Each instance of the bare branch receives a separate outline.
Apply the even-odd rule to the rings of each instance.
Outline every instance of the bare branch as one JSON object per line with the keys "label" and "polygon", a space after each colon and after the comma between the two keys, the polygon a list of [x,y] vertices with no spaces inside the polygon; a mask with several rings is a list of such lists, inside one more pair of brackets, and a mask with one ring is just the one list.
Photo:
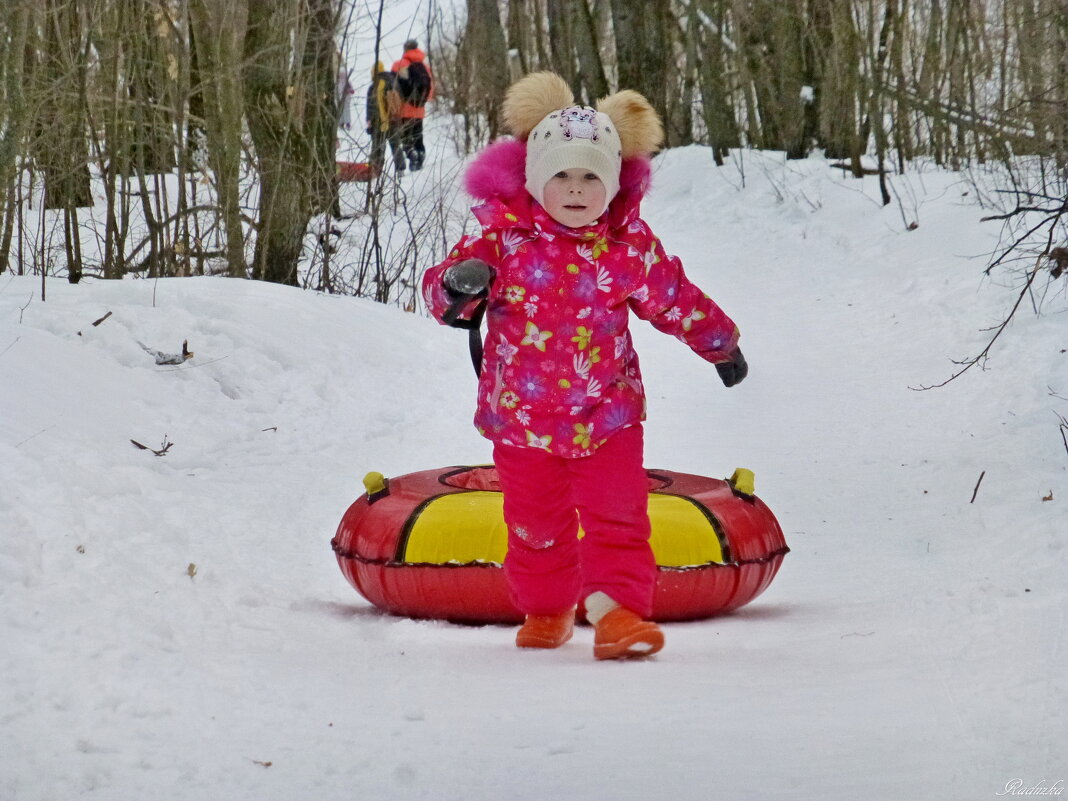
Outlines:
{"label": "bare branch", "polygon": [[956,363],[965,365],[962,369],[957,371],[944,381],[937,384],[908,388],[920,391],[943,387],[950,383],[987,358],[994,344],[1004,331],[1012,320],[1023,300],[1027,295],[1041,266],[1041,259],[1037,259],[1035,264],[1008,315],[996,328],[994,334],[980,353],[974,357]]}

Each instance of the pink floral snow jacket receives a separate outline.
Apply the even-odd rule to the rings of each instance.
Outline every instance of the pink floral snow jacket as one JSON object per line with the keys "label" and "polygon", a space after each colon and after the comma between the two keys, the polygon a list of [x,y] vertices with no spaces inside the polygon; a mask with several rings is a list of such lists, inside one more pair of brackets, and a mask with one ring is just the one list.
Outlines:
{"label": "pink floral snow jacket", "polygon": [[474,422],[481,434],[496,442],[541,448],[566,458],[587,456],[616,431],[645,419],[645,398],[638,361],[628,328],[629,311],[679,339],[710,363],[724,362],[739,340],[736,326],[724,312],[685,277],[679,259],[667,255],[658,239],[639,215],[640,202],[648,185],[650,166],[646,159],[624,161],[620,190],[605,214],[592,226],[571,229],[554,221],[524,188],[525,143],[509,140],[493,144],[477,157],[464,177],[468,193],[487,202],[472,209],[482,228],[481,236],[466,236],[442,263],[425,272],[422,297],[439,321],[454,300],[443,287],[442,275],[449,266],[469,258],[481,259],[495,269],[486,315],[488,326]]}

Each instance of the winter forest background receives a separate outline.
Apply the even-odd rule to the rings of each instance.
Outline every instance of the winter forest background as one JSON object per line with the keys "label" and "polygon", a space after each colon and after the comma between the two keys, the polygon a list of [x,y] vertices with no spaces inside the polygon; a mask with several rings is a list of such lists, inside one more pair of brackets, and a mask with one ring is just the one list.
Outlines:
{"label": "winter forest background", "polygon": [[[1058,0],[0,0],[0,657],[0,798],[202,801],[547,799],[833,801],[1061,795],[1068,784],[1068,685],[1064,665],[1068,610],[1068,341],[1068,5]],[[692,278],[739,321],[751,375],[729,391],[703,361],[646,325],[632,326],[650,399],[646,465],[719,477],[750,467],[792,550],[769,592],[736,614],[665,626],[669,646],[652,661],[594,665],[589,626],[552,653],[519,653],[511,626],[472,627],[390,616],[362,601],[340,574],[329,540],[369,469],[393,476],[438,465],[486,463],[490,447],[470,425],[475,385],[464,334],[441,328],[419,308],[418,280],[473,223],[459,180],[468,156],[499,132],[498,99],[512,78],[532,69],[558,70],[584,102],[627,86],[645,92],[667,122],[667,149],[655,158],[643,214]],[[368,160],[363,98],[376,59],[390,67],[408,37],[418,38],[438,81],[427,112],[427,165],[400,178],[390,169],[370,183],[338,182],[336,164]],[[352,128],[339,127],[338,73],[350,75]]]}
{"label": "winter forest background", "polygon": [[[385,1],[282,0],[4,0],[0,33],[0,271],[55,276],[145,277],[222,274],[358,295],[414,309],[418,275],[450,246],[444,196],[456,193],[455,174],[403,187],[389,171],[370,184],[339,186],[334,177],[338,148],[357,161],[368,146],[361,122],[367,67],[380,58],[388,66],[400,53],[381,51],[382,27]],[[742,158],[745,147],[782,152],[787,160],[822,151],[836,170],[878,173],[883,203],[900,205],[902,226],[914,223],[894,178],[931,165],[965,171],[974,182],[977,200],[1006,223],[1003,247],[989,257],[988,271],[1007,270],[1011,284],[1028,291],[1042,269],[1058,274],[1068,265],[1064,220],[1068,184],[1068,10],[1060,0],[540,0],[427,1],[406,24],[421,37],[438,80],[432,116],[460,154],[469,153],[499,133],[498,100],[510,81],[529,70],[553,69],[567,78],[579,99],[589,102],[619,88],[632,87],[649,96],[666,123],[667,147],[706,143],[717,163]],[[338,137],[338,68],[351,72],[355,126]]]}

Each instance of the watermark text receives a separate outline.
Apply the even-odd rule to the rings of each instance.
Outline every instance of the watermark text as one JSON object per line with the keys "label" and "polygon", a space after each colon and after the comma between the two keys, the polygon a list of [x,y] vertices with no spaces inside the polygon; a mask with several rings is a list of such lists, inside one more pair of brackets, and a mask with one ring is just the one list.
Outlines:
{"label": "watermark text", "polygon": [[1015,778],[1006,783],[1004,790],[997,793],[998,796],[1059,796],[1063,794],[1065,783],[1063,779],[1052,783],[1043,780],[1032,784],[1020,778]]}

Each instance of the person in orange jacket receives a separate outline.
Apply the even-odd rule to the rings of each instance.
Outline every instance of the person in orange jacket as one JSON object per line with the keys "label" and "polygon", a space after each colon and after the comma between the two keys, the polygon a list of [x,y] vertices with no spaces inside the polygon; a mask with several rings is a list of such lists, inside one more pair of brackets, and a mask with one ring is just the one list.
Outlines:
{"label": "person in orange jacket", "polygon": [[423,138],[423,123],[426,112],[425,103],[433,97],[433,77],[424,52],[419,49],[417,40],[411,39],[405,43],[403,57],[393,64],[392,71],[397,77],[398,90],[403,101],[400,111],[402,144],[411,170],[415,171],[421,168],[425,159],[425,148]]}

